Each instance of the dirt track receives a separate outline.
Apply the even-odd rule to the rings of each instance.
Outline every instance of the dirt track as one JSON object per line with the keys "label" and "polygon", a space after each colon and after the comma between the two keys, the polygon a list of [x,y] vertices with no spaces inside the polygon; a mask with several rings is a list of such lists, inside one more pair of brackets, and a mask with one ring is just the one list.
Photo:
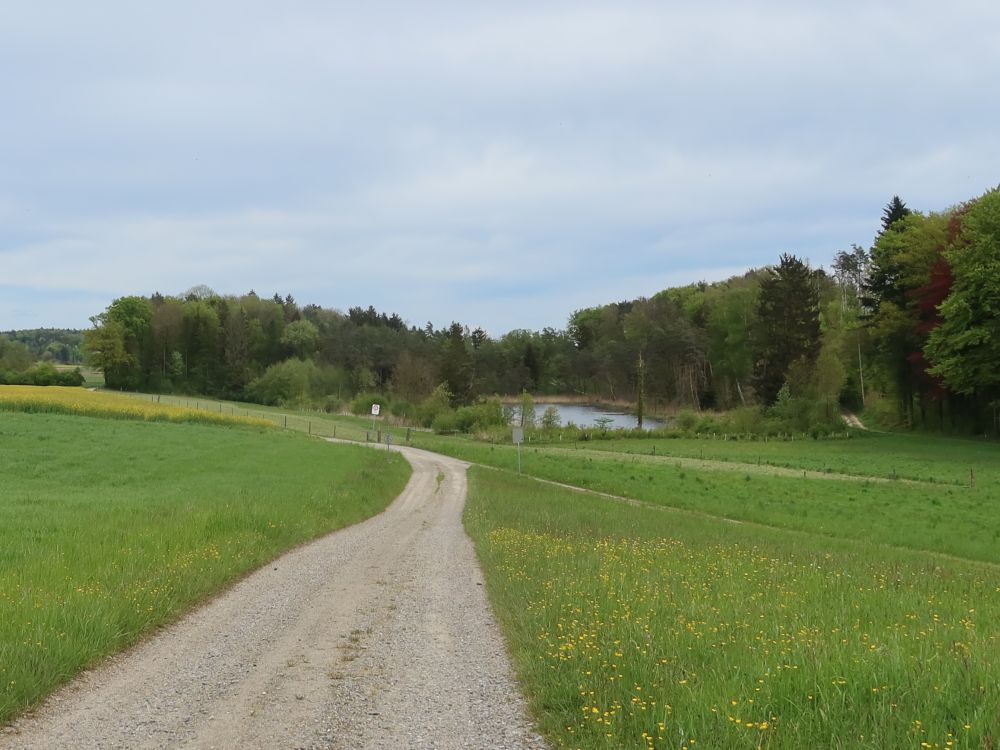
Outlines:
{"label": "dirt track", "polygon": [[498,630],[490,612],[472,546],[461,526],[466,465],[457,460],[404,448],[415,472],[403,493],[385,513],[296,550],[248,577],[223,595],[139,647],[72,682],[31,715],[0,732],[0,748],[456,748],[544,748],[530,726]]}

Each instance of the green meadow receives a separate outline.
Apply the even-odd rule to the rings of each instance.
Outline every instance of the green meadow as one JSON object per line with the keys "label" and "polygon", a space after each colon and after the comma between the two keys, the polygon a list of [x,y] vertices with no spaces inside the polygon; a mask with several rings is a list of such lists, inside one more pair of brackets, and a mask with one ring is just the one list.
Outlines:
{"label": "green meadow", "polygon": [[0,418],[0,624],[0,723],[32,704],[86,666],[139,640],[155,626],[168,622],[238,578],[293,546],[378,513],[402,490],[410,471],[402,457],[349,446],[335,446],[291,432],[268,428],[114,420],[52,414],[1,413]]}
{"label": "green meadow", "polygon": [[871,434],[854,430],[850,439],[814,440],[810,439],[786,440],[691,439],[646,439],[624,438],[592,441],[586,445],[589,449],[636,455],[655,455],[736,463],[742,463],[871,477],[909,479],[922,481],[965,485],[1000,479],[997,443],[989,441],[912,434]]}
{"label": "green meadow", "polygon": [[[517,476],[517,451],[511,444],[410,431],[409,444],[473,462],[465,521],[480,556],[491,597],[535,718],[553,746],[580,748],[988,748],[1000,746],[1000,466],[993,443],[907,435],[854,435],[848,439],[782,441],[614,436],[572,443],[535,433],[521,451],[522,478]],[[371,419],[203,401],[184,405],[240,416],[263,416],[290,432],[300,431],[364,441]],[[408,430],[378,421],[377,428],[402,444]]]}
{"label": "green meadow", "polygon": [[465,520],[484,567],[489,591],[539,725],[555,747],[590,748],[991,748],[1000,740],[1000,567],[824,534],[754,526],[663,508],[630,506],[485,468],[473,468]]}
{"label": "green meadow", "polygon": [[[707,442],[717,450],[712,463],[699,458],[664,454],[667,447],[699,456],[699,440],[636,441],[645,453],[616,453],[599,441],[580,443],[576,447],[524,446],[521,459],[523,474],[661,506],[769,527],[803,531],[834,538],[850,538],[885,545],[936,552],[974,560],[1000,563],[1000,477],[988,457],[997,453],[996,445],[917,438],[908,441],[891,437],[884,438],[893,460],[901,466],[919,466],[937,442],[940,457],[928,471],[955,478],[955,483],[887,479],[880,469],[889,459],[880,453],[883,438],[750,444],[730,441]],[[489,466],[516,472],[517,458],[515,447],[421,433],[413,435],[412,444]],[[741,448],[772,446],[771,461],[783,463],[781,468],[762,462],[747,462]],[[975,487],[956,482],[963,468],[974,460],[979,467]],[[854,470],[848,475],[816,468],[838,456]],[[874,467],[871,476],[862,475],[866,454]],[[738,449],[727,458],[725,447]],[[867,453],[853,453],[861,445]]]}

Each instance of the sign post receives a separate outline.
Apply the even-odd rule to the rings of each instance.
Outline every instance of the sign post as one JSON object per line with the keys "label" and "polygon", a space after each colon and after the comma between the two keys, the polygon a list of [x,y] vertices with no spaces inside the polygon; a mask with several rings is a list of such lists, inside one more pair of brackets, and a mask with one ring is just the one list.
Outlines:
{"label": "sign post", "polygon": [[375,422],[380,413],[380,404],[376,403],[373,403],[371,408],[372,422],[372,431],[376,430],[375,429]]}
{"label": "sign post", "polygon": [[523,427],[513,427],[513,441],[517,448],[517,456],[518,474],[521,475],[521,445],[524,439]]}

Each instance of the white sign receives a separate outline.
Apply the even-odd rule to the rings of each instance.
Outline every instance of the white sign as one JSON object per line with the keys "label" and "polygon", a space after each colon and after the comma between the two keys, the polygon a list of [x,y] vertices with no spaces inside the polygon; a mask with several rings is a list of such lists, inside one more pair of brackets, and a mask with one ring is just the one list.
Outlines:
{"label": "white sign", "polygon": [[374,403],[371,408],[371,412],[372,416],[378,416],[380,413],[380,405],[376,403]]}
{"label": "white sign", "polygon": [[519,446],[524,440],[523,427],[513,427],[513,442]]}

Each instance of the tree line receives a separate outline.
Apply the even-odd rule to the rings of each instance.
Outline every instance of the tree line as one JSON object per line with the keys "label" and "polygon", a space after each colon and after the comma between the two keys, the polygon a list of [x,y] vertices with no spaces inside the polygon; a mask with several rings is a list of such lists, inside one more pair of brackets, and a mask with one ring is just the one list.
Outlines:
{"label": "tree line", "polygon": [[865,408],[882,420],[910,426],[973,431],[997,430],[1000,388],[1000,192],[995,190],[938,214],[913,211],[897,196],[884,208],[881,230],[867,248],[857,245],[838,253],[829,271],[815,268],[791,253],[782,254],[776,263],[717,283],[699,283],[664,290],[656,295],[579,310],[572,314],[565,329],[516,330],[495,338],[456,322],[444,328],[410,326],[397,315],[358,307],[344,312],[296,302],[290,294],[221,296],[202,286],[180,296],[129,296],[114,300],[85,333],[83,347],[92,363],[103,369],[108,388],[186,392],[268,403],[338,408],[359,393],[380,392],[413,404],[444,395],[453,408],[492,394],[578,394],[592,399],[635,401],[641,390],[646,411],[731,409],[782,414],[801,424],[836,423],[842,407]]}
{"label": "tree line", "polygon": [[0,332],[0,340],[6,339],[5,343],[20,351],[38,361],[66,365],[84,364],[82,348],[83,331],[68,329],[40,328],[34,329],[11,330],[5,333]]}

